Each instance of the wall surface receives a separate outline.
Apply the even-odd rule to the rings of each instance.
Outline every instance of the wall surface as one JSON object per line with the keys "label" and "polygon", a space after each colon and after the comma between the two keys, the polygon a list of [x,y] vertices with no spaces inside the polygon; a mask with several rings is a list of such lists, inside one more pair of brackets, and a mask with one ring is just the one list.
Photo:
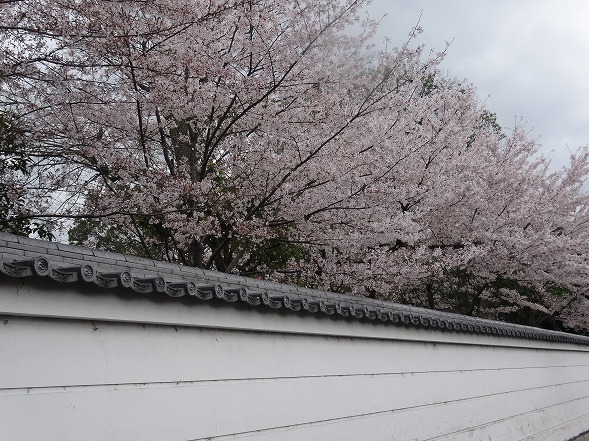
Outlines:
{"label": "wall surface", "polygon": [[305,441],[322,440],[354,441],[365,440],[527,440],[566,441],[589,429],[589,346],[414,328],[364,321],[262,310],[252,307],[188,301],[148,295],[131,296],[127,292],[31,279],[0,277],[0,440],[147,440],[170,441],[207,440]]}

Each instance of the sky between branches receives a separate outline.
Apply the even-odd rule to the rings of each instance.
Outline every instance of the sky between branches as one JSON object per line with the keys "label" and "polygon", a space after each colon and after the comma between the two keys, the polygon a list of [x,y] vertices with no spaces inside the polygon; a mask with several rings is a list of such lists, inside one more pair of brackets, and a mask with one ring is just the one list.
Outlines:
{"label": "sky between branches", "polygon": [[532,132],[530,138],[538,138],[543,147],[542,151],[552,159],[552,166],[556,169],[568,163],[569,152],[589,143],[589,2],[585,0],[374,0],[368,9],[373,18],[382,18],[378,39],[389,36],[393,45],[398,45],[404,40],[408,32],[418,21],[424,31],[416,41],[437,52],[443,50],[447,41],[452,43],[441,69],[461,79],[466,77],[478,88],[480,98],[484,100],[490,110],[497,113],[499,123],[505,128],[513,127],[516,117],[523,117]]}

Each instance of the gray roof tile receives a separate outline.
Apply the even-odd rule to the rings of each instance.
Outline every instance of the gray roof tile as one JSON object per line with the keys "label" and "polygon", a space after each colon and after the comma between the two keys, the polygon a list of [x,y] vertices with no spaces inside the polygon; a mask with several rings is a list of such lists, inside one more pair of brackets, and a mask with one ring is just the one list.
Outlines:
{"label": "gray roof tile", "polygon": [[97,285],[108,289],[117,287],[142,294],[156,294],[192,298],[196,301],[209,301],[230,303],[244,303],[261,308],[280,309],[299,314],[317,314],[350,320],[369,320],[390,325],[435,329],[440,331],[485,334],[589,345],[589,338],[580,336],[425,309],[362,297],[345,295],[248,278],[238,275],[222,273],[103,251],[21,237],[0,232],[0,273],[10,277],[45,277],[58,282],[73,282]]}

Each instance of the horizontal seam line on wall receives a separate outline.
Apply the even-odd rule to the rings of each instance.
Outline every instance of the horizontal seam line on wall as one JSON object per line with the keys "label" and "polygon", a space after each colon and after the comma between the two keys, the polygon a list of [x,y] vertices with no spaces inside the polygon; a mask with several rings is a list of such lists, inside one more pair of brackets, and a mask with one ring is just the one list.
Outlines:
{"label": "horizontal seam line on wall", "polygon": [[[546,429],[542,431],[522,439],[521,439],[517,441],[521,441],[532,440],[534,436],[542,434],[547,433],[559,427],[563,426],[572,422],[576,420],[583,419],[585,419],[588,415],[589,417],[589,413],[586,413],[581,415],[551,427]],[[583,434],[584,433],[581,433],[574,436],[579,436]]]}
{"label": "horizontal seam line on wall", "polygon": [[[537,409],[513,415],[484,423],[479,425],[440,435],[422,440],[423,441],[431,441],[440,440],[448,437],[470,432],[479,429],[515,419],[523,416],[541,412],[546,410],[589,398],[589,396],[584,396],[561,402]],[[527,439],[544,432],[539,432],[524,438]]]}
{"label": "horizontal seam line on wall", "polygon": [[[519,371],[535,369],[562,369],[570,367],[587,367],[587,365],[572,365],[570,366],[528,367],[518,368],[461,369],[438,371],[422,371],[352,374],[311,375],[268,377],[225,378],[213,379],[160,381],[105,383],[66,385],[28,386],[0,388],[0,395],[28,395],[36,393],[62,393],[69,390],[73,391],[95,389],[99,390],[128,389],[144,389],[170,386],[185,387],[198,384],[213,383],[228,383],[276,381],[286,381],[304,379],[316,380],[321,379],[343,378],[398,377],[425,375],[453,374],[462,373],[479,373],[498,371]],[[571,382],[555,384],[541,387],[548,387],[589,381],[589,378]]]}
{"label": "horizontal seam line on wall", "polygon": [[[234,433],[193,438],[186,441],[212,441],[239,436],[247,436],[251,434],[269,432],[282,430],[299,427],[325,424],[352,419],[360,419],[370,417],[423,408],[434,407],[455,403],[472,400],[487,398],[494,396],[506,394],[504,393],[484,395],[464,399],[448,400],[443,402],[404,407],[406,408],[391,409],[366,413],[313,421],[273,427]],[[577,398],[557,403],[545,408],[555,407],[572,402],[589,398],[587,396]],[[522,413],[522,415],[539,411],[537,408],[535,410]],[[530,390],[537,389],[532,387]]]}

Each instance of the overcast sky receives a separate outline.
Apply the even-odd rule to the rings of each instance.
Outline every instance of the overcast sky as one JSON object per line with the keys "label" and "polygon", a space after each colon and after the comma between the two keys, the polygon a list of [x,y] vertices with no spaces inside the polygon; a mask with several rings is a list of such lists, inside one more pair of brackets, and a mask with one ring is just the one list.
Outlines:
{"label": "overcast sky", "polygon": [[409,31],[419,21],[424,31],[416,41],[437,52],[443,50],[446,42],[452,42],[441,68],[459,79],[466,78],[478,88],[480,97],[491,111],[496,112],[500,124],[506,129],[513,127],[516,116],[523,117],[534,138],[539,138],[543,153],[551,157],[554,169],[568,164],[569,152],[589,144],[589,1],[585,0],[374,0],[368,11],[373,18],[383,17],[380,27],[380,37],[388,35],[396,46],[405,40]]}

